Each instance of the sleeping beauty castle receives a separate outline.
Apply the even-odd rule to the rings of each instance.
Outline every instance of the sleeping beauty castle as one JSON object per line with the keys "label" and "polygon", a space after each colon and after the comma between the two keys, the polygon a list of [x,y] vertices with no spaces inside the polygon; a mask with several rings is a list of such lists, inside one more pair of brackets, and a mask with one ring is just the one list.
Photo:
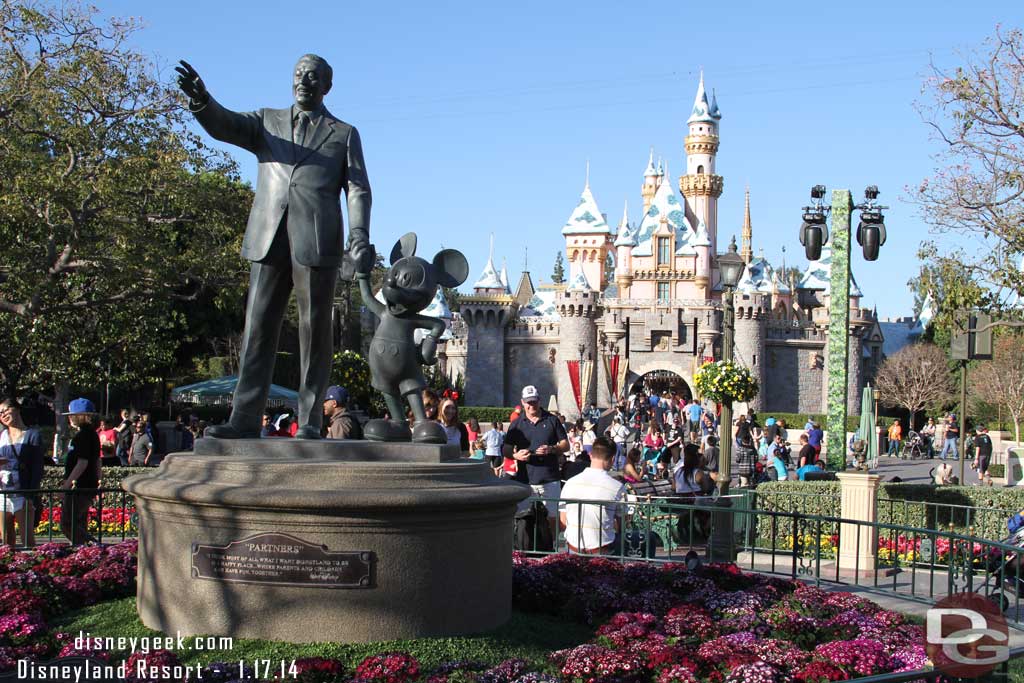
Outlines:
{"label": "sleeping beauty castle", "polygon": [[[513,290],[505,268],[496,269],[492,253],[471,294],[461,297],[459,313],[451,314],[441,299],[435,301],[433,314],[449,318],[450,330],[439,356],[449,378],[463,377],[468,405],[515,406],[522,386],[532,384],[564,414],[574,418],[589,402],[607,408],[637,385],[656,391],[675,391],[688,399],[693,393],[693,375],[703,362],[721,359],[723,311],[718,256],[728,249],[719,231],[718,205],[727,185],[716,164],[722,116],[714,93],[709,97],[701,76],[684,141],[685,173],[673,179],[667,162],[656,162],[652,149],[640,183],[640,219],[631,216],[628,202],[616,227],[611,226],[587,183],[562,229],[569,275],[566,284],[535,287],[529,272],[524,272]],[[749,406],[759,411],[823,413],[827,402],[827,350],[830,250],[826,245],[819,260],[809,264],[800,278],[789,278],[754,252],[749,190],[746,194],[739,252],[746,265],[735,295],[735,359],[752,371],[763,389]],[[861,292],[853,281],[850,296],[849,411],[858,412],[861,391],[882,360],[883,330],[872,311],[860,306]]]}

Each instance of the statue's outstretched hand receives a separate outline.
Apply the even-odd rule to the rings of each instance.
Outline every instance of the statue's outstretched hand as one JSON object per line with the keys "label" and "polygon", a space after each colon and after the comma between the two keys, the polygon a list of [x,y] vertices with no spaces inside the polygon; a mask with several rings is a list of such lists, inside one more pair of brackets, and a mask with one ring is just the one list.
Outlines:
{"label": "statue's outstretched hand", "polygon": [[354,240],[350,246],[350,250],[351,256],[355,264],[355,270],[356,274],[369,275],[373,268],[375,257],[375,249],[371,244],[364,240]]}
{"label": "statue's outstretched hand", "polygon": [[205,104],[209,99],[209,94],[201,78],[194,68],[184,60],[180,60],[180,66],[174,67],[178,75],[178,84],[180,89],[189,97],[192,102],[200,104]]}

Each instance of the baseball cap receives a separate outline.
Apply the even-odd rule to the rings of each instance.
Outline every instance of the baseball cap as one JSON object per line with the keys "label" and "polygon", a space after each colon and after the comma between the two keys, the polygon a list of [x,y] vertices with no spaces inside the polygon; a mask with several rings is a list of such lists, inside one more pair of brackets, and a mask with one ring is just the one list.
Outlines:
{"label": "baseball cap", "polygon": [[334,385],[329,387],[324,398],[324,401],[333,400],[341,404],[348,402],[349,395],[346,389],[340,386]]}
{"label": "baseball cap", "polygon": [[68,410],[66,414],[70,415],[83,414],[96,414],[97,412],[93,403],[89,400],[85,398],[79,398],[71,401]]}
{"label": "baseball cap", "polygon": [[539,401],[539,393],[536,387],[532,385],[528,385],[523,388],[522,392],[521,397],[523,401]]}

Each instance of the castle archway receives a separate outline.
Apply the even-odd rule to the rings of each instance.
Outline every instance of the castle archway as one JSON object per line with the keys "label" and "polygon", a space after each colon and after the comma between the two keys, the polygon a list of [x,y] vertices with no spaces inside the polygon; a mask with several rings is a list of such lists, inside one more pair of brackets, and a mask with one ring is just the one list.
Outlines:
{"label": "castle archway", "polygon": [[664,369],[655,369],[648,371],[641,375],[635,375],[631,377],[630,393],[642,388],[645,392],[661,394],[665,392],[674,393],[687,402],[693,397],[693,393],[687,381],[680,375],[670,370]]}

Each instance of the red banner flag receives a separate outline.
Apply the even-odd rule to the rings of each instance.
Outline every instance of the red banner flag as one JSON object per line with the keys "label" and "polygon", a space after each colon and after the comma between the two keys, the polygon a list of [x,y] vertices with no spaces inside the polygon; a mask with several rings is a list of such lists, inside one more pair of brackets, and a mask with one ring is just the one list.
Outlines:
{"label": "red banner flag", "polygon": [[579,406],[581,397],[580,392],[580,361],[566,361],[572,388],[574,393],[574,397],[578,407]]}
{"label": "red banner flag", "polygon": [[620,356],[617,354],[610,356],[609,367],[609,374],[611,378],[611,393],[612,401],[615,402],[618,397],[618,376]]}

